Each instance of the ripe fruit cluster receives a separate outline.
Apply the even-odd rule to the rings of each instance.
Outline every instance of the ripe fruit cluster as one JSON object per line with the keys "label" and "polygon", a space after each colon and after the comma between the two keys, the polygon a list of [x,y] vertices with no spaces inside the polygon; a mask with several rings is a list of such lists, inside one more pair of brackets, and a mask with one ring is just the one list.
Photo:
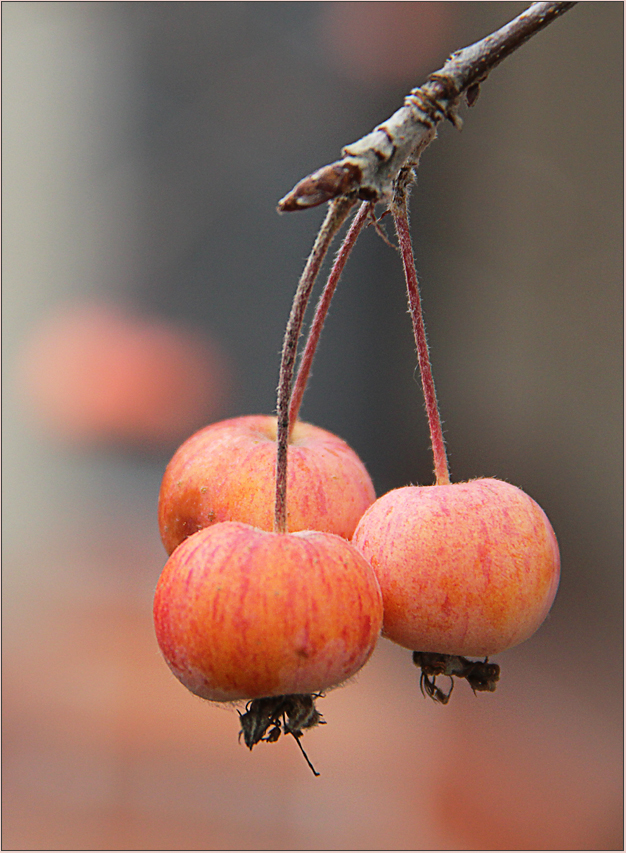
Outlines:
{"label": "ripe fruit cluster", "polygon": [[[292,383],[297,342],[308,297],[324,253],[353,203],[333,202],[297,291],[285,336],[279,383],[277,415],[236,418],[206,427],[185,442],[168,465],[160,491],[159,518],[163,542],[170,556],[155,590],[154,615],[158,643],[173,673],[192,693],[214,702],[248,701],[240,720],[246,746],[277,740],[281,733],[291,734],[299,744],[304,730],[322,722],[314,701],[322,692],[351,678],[368,660],[380,634],[413,651],[423,692],[445,705],[449,697],[434,681],[439,675],[466,678],[474,691],[494,691],[500,669],[487,658],[529,638],[545,619],[557,591],[560,557],[555,536],[544,512],[526,493],[505,482],[489,478],[451,484],[430,366],[408,226],[406,185],[399,181],[391,208],[401,249],[433,448],[436,485],[398,488],[377,499],[364,465],[344,441],[321,429],[297,420],[297,411],[326,311],[349,250],[374,210],[366,201],[354,219],[320,299],[294,389]],[[464,655],[485,656],[485,661],[469,661]]]}

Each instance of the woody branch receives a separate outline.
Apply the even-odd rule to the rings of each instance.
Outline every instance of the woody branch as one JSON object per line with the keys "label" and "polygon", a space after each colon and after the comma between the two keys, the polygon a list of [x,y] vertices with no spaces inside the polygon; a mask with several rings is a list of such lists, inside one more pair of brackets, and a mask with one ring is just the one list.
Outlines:
{"label": "woody branch", "polygon": [[574,6],[576,2],[536,2],[507,24],[474,44],[453,53],[440,70],[430,74],[422,86],[411,91],[400,109],[370,133],[342,150],[343,158],[325,166],[304,178],[277,204],[280,212],[307,209],[346,194],[367,201],[389,203],[392,199],[394,182],[402,169],[416,165],[422,152],[436,136],[438,125],[445,117],[460,129],[462,122],[457,112],[463,95],[469,107],[475,103],[480,87],[492,69],[530,38]]}

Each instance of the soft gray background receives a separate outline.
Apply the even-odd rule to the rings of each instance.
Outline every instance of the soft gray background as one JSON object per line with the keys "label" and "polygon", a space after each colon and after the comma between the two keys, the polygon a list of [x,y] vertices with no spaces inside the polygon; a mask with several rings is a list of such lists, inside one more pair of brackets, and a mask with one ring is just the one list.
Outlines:
{"label": "soft gray background", "polygon": [[[396,110],[405,94],[457,48],[479,38],[525,8],[521,3],[8,3],[3,4],[4,597],[4,848],[621,849],[622,475],[623,4],[581,2],[492,73],[460,134],[447,125],[423,157],[412,202],[412,225],[435,376],[454,480],[496,475],[523,488],[544,507],[558,535],[562,556],[562,584],[550,617],[534,639],[498,657],[504,674],[496,695],[475,697],[461,684],[445,709],[423,701],[408,652],[383,641],[356,683],[328,696],[322,708],[330,725],[307,735],[308,751],[323,776],[313,780],[293,744],[283,742],[248,753],[236,743],[237,715],[197,702],[170,675],[151,636],[151,594],[165,559],[156,527],[156,501],[161,473],[177,441],[155,447],[68,444],[38,419],[20,384],[22,354],[52,310],[100,297],[209,336],[220,345],[231,370],[230,398],[218,417],[273,411],[281,339],[293,291],[323,211],[277,216],[275,203],[301,178]],[[302,417],[339,434],[360,453],[380,493],[399,485],[432,482],[429,443],[398,256],[369,229],[351,257],[325,329]]]}

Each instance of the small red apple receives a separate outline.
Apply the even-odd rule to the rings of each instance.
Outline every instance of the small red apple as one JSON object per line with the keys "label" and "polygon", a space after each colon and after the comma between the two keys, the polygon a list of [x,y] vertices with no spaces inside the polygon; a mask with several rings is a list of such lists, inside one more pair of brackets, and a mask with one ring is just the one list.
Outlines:
{"label": "small red apple", "polygon": [[[240,417],[211,424],[193,435],[179,448],[168,465],[163,478],[159,499],[159,523],[163,544],[169,554],[189,535],[216,522],[239,521],[272,531],[274,522],[277,419],[271,416],[257,415]],[[326,430],[298,421],[293,428],[288,454],[287,523],[288,531],[314,529],[350,538],[363,513],[376,498],[373,484],[363,464],[354,451],[341,439]]]}
{"label": "small red apple", "polygon": [[362,517],[352,540],[371,564],[380,582],[384,605],[383,635],[404,647],[418,651],[458,655],[494,655],[529,638],[544,621],[555,596],[559,581],[560,563],[557,539],[547,518],[540,506],[521,490],[497,479],[478,479],[470,482],[422,487],[411,486],[396,489],[379,498]]}
{"label": "small red apple", "polygon": [[175,676],[192,692],[206,699],[220,702],[292,694],[315,694],[350,678],[365,664],[374,649],[382,623],[382,601],[378,582],[369,564],[347,540],[333,534],[311,531],[292,533],[270,533],[240,522],[223,522],[206,528],[187,538],[171,555],[159,579],[154,600],[154,620],[159,647]]}

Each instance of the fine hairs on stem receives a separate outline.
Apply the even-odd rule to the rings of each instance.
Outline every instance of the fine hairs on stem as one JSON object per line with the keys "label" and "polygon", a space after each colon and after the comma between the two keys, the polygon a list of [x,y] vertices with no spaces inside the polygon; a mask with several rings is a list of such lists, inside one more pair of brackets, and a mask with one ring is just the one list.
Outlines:
{"label": "fine hairs on stem", "polygon": [[334,237],[347,217],[355,202],[354,198],[341,198],[331,202],[304,269],[295,294],[283,341],[277,397],[277,443],[276,466],[276,491],[274,525],[274,531],[282,533],[286,532],[287,506],[286,502],[287,482],[287,455],[290,427],[289,411],[293,376],[297,352],[297,346],[309,298],[320,268]]}
{"label": "fine hairs on stem", "polygon": [[[407,216],[407,190],[422,152],[436,137],[438,124],[446,118],[459,130],[463,124],[457,112],[463,96],[470,107],[476,103],[481,85],[494,67],[528,40],[574,6],[576,2],[536,2],[504,26],[477,42],[452,54],[440,70],[430,74],[423,86],[411,90],[402,107],[370,133],[343,149],[343,158],[306,176],[278,203],[279,212],[302,210],[330,201],[329,209],[299,283],[284,338],[278,390],[277,412],[278,416],[276,474],[275,531],[286,531],[287,452],[290,433],[296,420],[322,326],[343,267],[366,218],[377,202],[385,203],[393,214],[402,256],[431,438],[437,484],[449,484],[449,471],[424,328]],[[298,341],[308,300],[321,264],[334,236],[358,198],[364,200],[341,249],[318,305],[292,396],[292,382]]]}
{"label": "fine hairs on stem", "polygon": [[[459,128],[462,124],[458,111],[463,96],[470,107],[476,102],[481,85],[500,62],[548,25],[575,6],[576,2],[535,2],[504,26],[477,42],[452,54],[440,70],[431,74],[421,87],[411,90],[402,107],[370,133],[343,149],[343,158],[312,173],[299,182],[278,204],[279,212],[295,211],[330,202],[328,212],[319,232],[296,291],[283,343],[277,399],[276,491],[274,529],[278,532],[286,532],[287,454],[292,413],[295,421],[319,333],[336,281],[329,283],[328,300],[323,297],[313,324],[310,349],[302,363],[302,382],[298,381],[293,403],[291,397],[297,346],[306,308],[317,274],[334,236],[359,198],[373,205],[378,202],[386,204],[393,212],[404,265],[431,435],[437,484],[450,483],[447,460],[428,356],[406,210],[406,187],[423,151],[436,137],[438,124],[446,118]],[[363,207],[357,217],[362,229],[365,215]],[[346,254],[338,271],[337,280],[346,259]]]}
{"label": "fine hairs on stem", "polygon": [[364,201],[353,220],[335,259],[326,284],[319,299],[301,359],[291,398],[290,409],[290,434],[296,422],[309,376],[314,356],[325,320],[336,288],[346,263],[358,236],[366,225],[368,218],[373,213],[373,205]]}
{"label": "fine hairs on stem", "polygon": [[408,300],[417,350],[419,367],[429,426],[434,463],[434,468],[437,485],[446,485],[450,483],[448,464],[439,410],[437,402],[423,317],[416,269],[409,227],[407,207],[408,193],[407,183],[402,176],[399,181],[393,203],[391,208],[401,251],[406,283]]}

